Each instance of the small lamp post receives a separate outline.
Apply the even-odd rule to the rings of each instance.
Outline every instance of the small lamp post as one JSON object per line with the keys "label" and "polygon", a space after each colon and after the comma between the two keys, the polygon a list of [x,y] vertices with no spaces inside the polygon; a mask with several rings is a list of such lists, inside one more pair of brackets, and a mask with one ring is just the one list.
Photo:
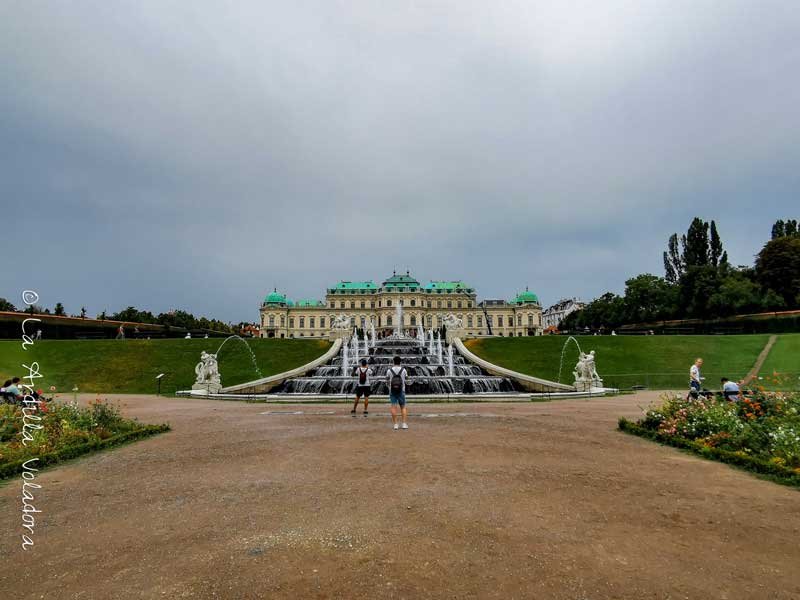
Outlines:
{"label": "small lamp post", "polygon": [[160,395],[161,385],[162,378],[166,375],[162,373],[156,376],[157,384],[157,395]]}

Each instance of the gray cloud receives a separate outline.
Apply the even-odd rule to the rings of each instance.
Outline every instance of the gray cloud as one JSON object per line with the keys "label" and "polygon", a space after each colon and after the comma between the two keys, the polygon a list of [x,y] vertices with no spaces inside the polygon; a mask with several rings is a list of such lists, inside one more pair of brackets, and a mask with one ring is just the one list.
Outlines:
{"label": "gray cloud", "polygon": [[800,103],[800,10],[794,2],[706,2],[462,3],[155,3],[8,4],[0,9],[0,76],[6,84],[0,103],[0,192],[6,212],[29,241],[8,246],[0,257],[4,280],[0,295],[15,297],[19,288],[37,286],[46,304],[62,301],[74,312],[84,303],[92,313],[133,304],[156,311],[179,307],[232,320],[253,319],[259,298],[274,284],[296,297],[318,297],[339,278],[381,278],[397,268],[411,268],[419,278],[464,278],[486,297],[507,297],[528,284],[547,303],[565,295],[593,296],[620,288],[627,277],[642,271],[661,272],[660,255],[667,237],[695,216],[717,219],[733,262],[749,263],[777,217],[797,216]]}

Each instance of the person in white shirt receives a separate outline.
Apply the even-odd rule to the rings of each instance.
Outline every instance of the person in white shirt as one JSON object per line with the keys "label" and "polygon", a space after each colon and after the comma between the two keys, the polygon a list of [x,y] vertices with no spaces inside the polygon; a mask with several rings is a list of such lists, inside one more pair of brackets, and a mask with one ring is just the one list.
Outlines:
{"label": "person in white shirt", "polygon": [[735,382],[731,381],[727,378],[723,377],[721,380],[723,396],[726,400],[731,401],[739,401],[741,398],[739,385]]}
{"label": "person in white shirt", "polygon": [[367,366],[367,359],[361,359],[360,364],[355,370],[355,375],[357,378],[357,385],[355,394],[355,400],[351,414],[355,418],[356,412],[360,397],[364,396],[364,409],[363,413],[364,417],[368,417],[368,406],[371,387],[371,381],[370,379],[373,374],[373,370]]}
{"label": "person in white shirt", "polygon": [[390,409],[394,431],[400,428],[398,424],[398,405],[400,408],[402,419],[402,429],[408,429],[405,390],[407,372],[405,368],[401,366],[401,357],[396,355],[393,360],[393,365],[387,372],[387,381],[389,388]]}
{"label": "person in white shirt", "polygon": [[690,393],[696,397],[699,393],[701,389],[701,382],[705,379],[701,376],[701,372],[700,370],[703,364],[703,359],[698,357],[690,369]]}

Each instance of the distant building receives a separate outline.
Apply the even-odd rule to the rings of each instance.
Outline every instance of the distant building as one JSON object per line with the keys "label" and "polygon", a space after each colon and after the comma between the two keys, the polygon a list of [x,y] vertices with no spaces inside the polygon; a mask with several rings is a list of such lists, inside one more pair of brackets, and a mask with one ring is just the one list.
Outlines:
{"label": "distant building", "polygon": [[552,327],[558,328],[561,322],[570,314],[585,307],[586,304],[575,298],[569,299],[561,299],[560,301],[544,310],[542,314],[542,324],[545,329]]}
{"label": "distant building", "polygon": [[542,335],[541,308],[537,295],[527,289],[511,300],[486,300],[478,303],[475,289],[462,281],[431,281],[423,286],[407,272],[403,274],[394,274],[378,285],[371,281],[342,281],[327,290],[325,300],[305,299],[293,301],[275,290],[266,296],[260,307],[261,322],[260,337],[296,338],[300,337],[327,338],[337,317],[347,316],[352,326],[367,329],[373,324],[378,335],[388,335],[394,331],[397,305],[402,305],[402,328],[413,336],[419,324],[426,329],[438,328],[443,325],[445,317],[451,313],[462,320],[466,336],[494,335],[499,336],[523,336]]}

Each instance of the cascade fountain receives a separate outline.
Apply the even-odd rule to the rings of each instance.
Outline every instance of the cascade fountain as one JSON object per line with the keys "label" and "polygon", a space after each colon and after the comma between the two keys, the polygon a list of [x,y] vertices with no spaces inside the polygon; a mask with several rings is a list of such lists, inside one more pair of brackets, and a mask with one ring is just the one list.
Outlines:
{"label": "cascade fountain", "polygon": [[442,343],[441,336],[440,332],[437,332],[436,337],[437,346],[436,349],[436,353],[439,365],[443,364],[442,347]]}
{"label": "cascade fountain", "polygon": [[402,306],[398,300],[396,305],[395,312],[395,319],[396,319],[394,335],[398,338],[404,338],[403,329],[403,311]]}
{"label": "cascade fountain", "polygon": [[454,367],[453,348],[452,344],[448,344],[448,376],[453,377],[454,375]]}
{"label": "cascade fountain", "polygon": [[[438,344],[433,344],[435,335],[431,332],[429,343],[420,342],[416,337],[400,337],[392,336],[376,341],[374,348],[368,359],[374,374],[372,381],[372,395],[388,395],[387,374],[395,356],[400,356],[402,365],[407,369],[408,375],[406,386],[408,395],[435,394],[510,393],[520,391],[511,379],[489,375],[478,366],[470,363],[450,345],[447,350],[447,365],[442,362],[442,340],[438,338]],[[341,353],[327,364],[315,368],[304,376],[286,380],[271,393],[282,395],[303,394],[353,394],[358,383],[352,372],[354,361],[351,350],[352,342],[343,344]]]}
{"label": "cascade fountain", "polygon": [[428,353],[432,358],[435,352],[434,341],[434,334],[433,329],[429,329],[429,346]]}
{"label": "cascade fountain", "polygon": [[376,336],[375,327],[375,323],[373,319],[370,319],[370,347],[373,348],[375,347]]}

